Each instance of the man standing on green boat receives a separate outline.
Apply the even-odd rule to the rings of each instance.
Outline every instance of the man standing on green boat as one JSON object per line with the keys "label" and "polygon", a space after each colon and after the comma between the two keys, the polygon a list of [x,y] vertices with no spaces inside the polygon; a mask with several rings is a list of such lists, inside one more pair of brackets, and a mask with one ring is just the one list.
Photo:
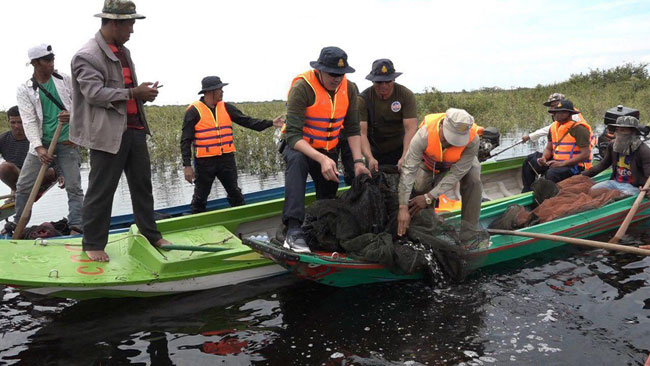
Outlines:
{"label": "man standing on green boat", "polygon": [[388,59],[379,59],[373,62],[370,74],[365,78],[373,82],[372,86],[360,93],[359,103],[362,151],[368,162],[369,170],[377,171],[379,165],[396,165],[400,170],[411,140],[417,130],[417,108],[415,96],[412,91],[394,80],[403,73],[396,71],[392,61]]}
{"label": "man standing on green boat", "polygon": [[[609,180],[595,184],[591,189],[605,188],[618,190],[627,195],[639,195],[640,189],[636,187],[642,187],[650,176],[650,148],[641,139],[641,134],[645,132],[642,128],[638,119],[632,116],[622,116],[617,118],[616,123],[609,125],[615,128],[615,139],[608,144],[604,159],[599,162],[599,164],[584,172],[582,174],[589,177],[593,177],[608,168],[612,167],[612,173]],[[650,196],[650,192],[646,193]]]}
{"label": "man standing on green boat", "polygon": [[[19,87],[17,93],[18,106],[26,137],[30,143],[30,148],[21,170],[16,187],[16,223],[20,219],[42,165],[55,162],[62,173],[68,198],[68,222],[73,233],[78,234],[82,225],[82,205],[84,197],[81,182],[80,167],[81,157],[79,148],[69,138],[69,124],[72,101],[71,96],[71,81],[68,75],[57,73],[54,67],[54,55],[51,45],[41,44],[28,50],[30,62],[34,69],[33,76]],[[63,124],[54,152],[54,156],[48,155],[48,149],[59,123]]]}
{"label": "man standing on green boat", "polygon": [[[187,107],[183,122],[180,146],[184,168],[185,179],[190,183],[194,183],[195,187],[191,205],[192,213],[205,212],[207,200],[215,178],[218,178],[226,191],[229,204],[233,207],[245,204],[244,198],[237,183],[237,169],[235,157],[235,148],[232,122],[236,123],[244,127],[258,131],[262,131],[272,126],[279,127],[283,125],[282,117],[278,117],[273,120],[257,119],[245,115],[232,104],[223,102],[223,87],[229,83],[223,83],[218,76],[209,76],[202,79],[201,98]],[[194,148],[194,169],[192,165],[192,144]]]}
{"label": "man standing on green boat", "polygon": [[361,174],[370,174],[362,158],[361,150],[357,90],[356,85],[346,79],[345,74],[355,72],[353,68],[348,65],[346,52],[337,47],[326,47],[321,50],[318,60],[310,63],[313,69],[299,75],[293,79],[287,100],[287,118],[285,138],[286,143],[281,152],[286,163],[285,176],[285,197],[282,219],[288,230],[284,246],[298,252],[309,252],[301,227],[305,214],[305,190],[307,175],[311,176],[315,185],[317,199],[328,199],[335,198],[339,183],[337,165],[339,136],[346,136],[353,156],[355,177]]}
{"label": "man standing on green boat", "polygon": [[[474,122],[474,118],[463,109],[450,108],[446,112],[427,115],[411,141],[407,155],[402,167],[398,189],[399,206],[398,219],[398,235],[403,236],[408,228],[412,216],[425,208],[434,206],[434,201],[444,192],[452,190],[459,181],[462,205],[461,212],[461,240],[465,241],[473,238],[478,225],[483,191],[482,183],[480,178],[481,168],[478,158],[479,144],[478,126]],[[410,200],[412,189],[417,196]]]}
{"label": "man standing on green boat", "polygon": [[124,45],[129,39],[136,20],[145,18],[136,12],[135,3],[127,0],[105,0],[103,12],[94,16],[102,18],[101,29],[72,58],[73,106],[70,134],[72,141],[90,149],[90,169],[88,190],[84,202],[84,235],[82,243],[83,249],[91,260],[108,262],[109,258],[104,249],[107,244],[113,198],[123,171],[128,181],[136,224],[141,233],[155,246],[169,244],[157,229],[154,217],[150,159],[145,136],[150,134],[145,115],[143,103],[153,101],[158,94],[157,83],[143,83],[138,85],[134,66],[129,51]]}

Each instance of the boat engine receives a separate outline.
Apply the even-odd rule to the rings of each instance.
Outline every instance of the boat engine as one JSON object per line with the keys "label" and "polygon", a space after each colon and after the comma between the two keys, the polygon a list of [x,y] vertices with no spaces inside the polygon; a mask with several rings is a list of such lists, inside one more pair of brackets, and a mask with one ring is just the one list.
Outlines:
{"label": "boat engine", "polygon": [[490,154],[492,150],[499,146],[500,134],[496,127],[492,127],[485,128],[480,136],[480,142],[478,156],[479,161],[482,162],[490,158]]}

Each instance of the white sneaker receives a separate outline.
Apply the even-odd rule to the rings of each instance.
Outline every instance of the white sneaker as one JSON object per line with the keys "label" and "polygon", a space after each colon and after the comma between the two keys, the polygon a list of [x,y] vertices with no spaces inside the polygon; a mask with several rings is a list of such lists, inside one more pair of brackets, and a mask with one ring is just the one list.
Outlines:
{"label": "white sneaker", "polygon": [[298,229],[299,230],[293,230],[288,232],[285,240],[282,246],[293,251],[297,253],[311,253],[310,249],[306,243],[302,230]]}

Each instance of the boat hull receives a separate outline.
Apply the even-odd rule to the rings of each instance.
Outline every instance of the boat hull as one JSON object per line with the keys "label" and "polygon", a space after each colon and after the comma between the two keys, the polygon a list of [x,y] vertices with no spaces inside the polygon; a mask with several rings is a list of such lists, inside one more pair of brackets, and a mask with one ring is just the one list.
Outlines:
{"label": "boat hull", "polygon": [[[298,254],[275,245],[254,240],[246,240],[243,242],[285,268],[298,277],[327,285],[338,287],[347,287],[379,282],[420,279],[422,274],[394,274],[380,264],[363,262],[333,253],[318,253]],[[580,238],[586,238],[614,230],[620,226],[636,197],[628,197],[599,208],[560,218],[553,221],[525,228],[518,231],[540,233]],[[471,270],[493,266],[550,250],[568,244],[546,240],[503,235],[495,235],[490,237],[489,247],[470,251],[468,264]],[[533,203],[532,195],[520,195],[514,198],[483,207],[481,213],[482,224],[486,226],[513,204],[528,206]],[[650,219],[650,200],[646,199],[642,203],[631,222],[647,221]],[[451,223],[460,221],[460,214],[448,216],[446,222]],[[607,173],[598,177],[598,181],[607,179]]]}

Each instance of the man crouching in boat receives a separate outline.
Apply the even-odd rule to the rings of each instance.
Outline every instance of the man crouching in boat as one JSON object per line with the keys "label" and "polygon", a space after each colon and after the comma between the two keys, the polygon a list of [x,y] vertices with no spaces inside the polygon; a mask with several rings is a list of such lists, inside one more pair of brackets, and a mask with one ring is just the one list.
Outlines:
{"label": "man crouching in boat", "polygon": [[[403,236],[409,226],[411,217],[426,207],[433,207],[433,202],[444,192],[452,189],[459,181],[462,204],[461,215],[463,224],[468,230],[461,230],[461,241],[471,239],[478,225],[483,189],[480,178],[481,168],[478,159],[479,144],[478,127],[469,113],[461,109],[450,108],[445,113],[431,114],[426,116],[412,140],[402,167],[398,190],[399,203],[398,224],[398,235]],[[409,200],[413,188],[417,196]],[[444,172],[436,175],[436,170]]]}
{"label": "man crouching in boat", "polygon": [[[279,127],[283,125],[282,117],[278,117],[273,120],[257,119],[245,115],[232,104],[223,102],[223,87],[229,83],[223,83],[218,76],[203,77],[201,92],[203,97],[188,106],[183,120],[181,142],[180,142],[185,179],[190,183],[194,183],[195,187],[191,205],[192,213],[205,212],[207,200],[215,178],[219,179],[227,193],[227,198],[231,207],[240,206],[245,204],[244,198],[237,183],[237,171],[233,129],[232,122],[236,123],[244,127],[259,131],[264,130],[272,126]],[[192,165],[192,144],[195,152],[194,169]]]}
{"label": "man crouching in boat", "polygon": [[305,214],[305,191],[307,175],[311,176],[314,182],[317,199],[330,199],[335,198],[339,183],[337,164],[339,134],[347,136],[354,161],[354,175],[370,174],[363,161],[361,152],[359,116],[357,104],[357,86],[346,79],[345,74],[356,71],[347,64],[347,54],[339,47],[326,47],[321,50],[318,60],[309,64],[316,70],[310,70],[295,77],[292,82],[288,97],[287,106],[286,143],[281,152],[286,163],[285,176],[285,198],[282,219],[288,230],[284,246],[296,252],[310,252],[303,235],[301,227]]}
{"label": "man crouching in boat", "polygon": [[[622,116],[617,118],[616,122],[609,125],[615,128],[615,139],[608,144],[604,159],[599,164],[581,174],[592,177],[610,167],[612,168],[612,173],[609,180],[595,184],[591,189],[605,188],[618,190],[627,195],[637,195],[641,192],[639,187],[643,186],[650,175],[650,147],[643,143],[640,136],[643,132],[638,119],[632,116]],[[650,197],[650,192],[645,193]]]}

